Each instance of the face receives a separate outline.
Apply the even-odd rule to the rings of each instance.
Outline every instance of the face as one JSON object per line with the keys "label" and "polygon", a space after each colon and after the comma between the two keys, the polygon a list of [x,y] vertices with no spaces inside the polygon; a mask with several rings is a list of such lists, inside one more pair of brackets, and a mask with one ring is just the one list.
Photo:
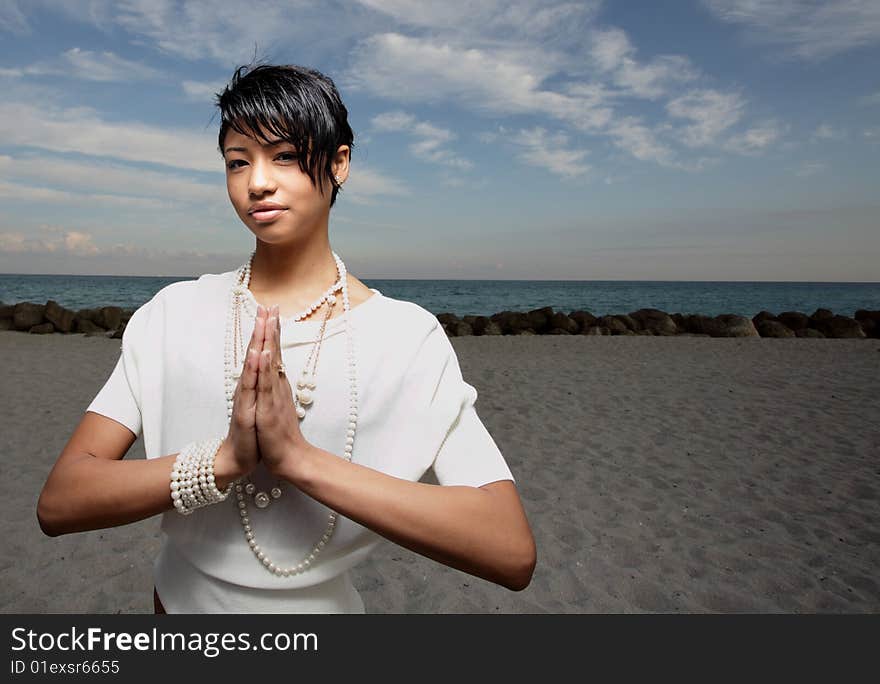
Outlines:
{"label": "face", "polygon": [[[304,239],[327,226],[332,188],[331,181],[322,174],[323,196],[299,166],[299,151],[290,143],[282,141],[269,145],[230,129],[226,135],[224,143],[227,188],[230,199],[240,219],[261,241],[278,244]],[[331,169],[343,181],[347,178],[349,147],[344,145],[339,147]]]}

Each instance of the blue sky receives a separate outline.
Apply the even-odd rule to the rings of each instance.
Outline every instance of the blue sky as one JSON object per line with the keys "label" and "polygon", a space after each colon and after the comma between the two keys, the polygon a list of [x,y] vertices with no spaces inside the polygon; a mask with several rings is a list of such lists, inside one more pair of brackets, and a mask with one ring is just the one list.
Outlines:
{"label": "blue sky", "polygon": [[880,281],[880,4],[875,0],[698,0],[627,2],[420,2],[409,0],[219,2],[0,0],[0,272],[192,275],[234,269],[245,259],[254,242],[227,199],[212,96],[240,65],[253,59],[312,66],[333,77],[349,110],[355,137],[351,176],[330,215],[331,244],[360,278]]}

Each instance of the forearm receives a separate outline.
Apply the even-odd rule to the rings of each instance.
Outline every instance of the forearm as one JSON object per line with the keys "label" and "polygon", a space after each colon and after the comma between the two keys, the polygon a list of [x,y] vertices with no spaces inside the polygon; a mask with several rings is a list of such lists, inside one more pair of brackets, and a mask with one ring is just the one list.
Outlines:
{"label": "forearm", "polygon": [[312,445],[299,460],[299,466],[286,477],[303,491],[333,509],[398,544],[444,564],[512,589],[522,589],[529,581],[534,550],[530,530],[521,528],[517,517],[499,503],[493,493],[475,487],[434,485],[400,479],[361,465],[347,461]]}
{"label": "forearm", "polygon": [[[118,526],[145,519],[174,508],[170,493],[170,476],[177,454],[144,460],[115,460],[80,454],[52,472],[39,498],[37,514],[43,531],[50,536]],[[225,441],[215,463],[216,482],[219,489],[234,479]]]}

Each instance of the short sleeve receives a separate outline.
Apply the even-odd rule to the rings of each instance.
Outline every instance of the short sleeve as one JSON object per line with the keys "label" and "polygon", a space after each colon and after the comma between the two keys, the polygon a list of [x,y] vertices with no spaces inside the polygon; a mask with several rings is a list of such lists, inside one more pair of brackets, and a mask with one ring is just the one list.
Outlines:
{"label": "short sleeve", "polygon": [[123,333],[119,358],[107,381],[89,405],[86,410],[108,417],[122,424],[137,436],[142,428],[140,381],[138,372],[137,351],[146,304],[133,313]]}
{"label": "short sleeve", "polygon": [[443,485],[464,485],[477,487],[500,480],[515,480],[494,440],[480,419],[474,405],[464,405],[460,416],[449,432],[432,466],[437,481]]}
{"label": "short sleeve", "polygon": [[421,438],[430,451],[428,455],[435,477],[440,485],[460,485],[478,487],[494,481],[514,479],[498,447],[478,416],[474,405],[477,398],[477,390],[463,379],[456,353],[443,328],[439,323],[429,333],[419,352],[413,380],[421,385],[417,400],[421,405],[418,412]]}

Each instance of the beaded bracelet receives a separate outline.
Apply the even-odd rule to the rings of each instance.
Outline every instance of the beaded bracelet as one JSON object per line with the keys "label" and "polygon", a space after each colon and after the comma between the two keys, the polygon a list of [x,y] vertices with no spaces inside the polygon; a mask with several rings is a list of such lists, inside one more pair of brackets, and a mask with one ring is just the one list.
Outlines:
{"label": "beaded bracelet", "polygon": [[231,491],[234,483],[229,484],[223,493],[215,486],[214,461],[223,441],[218,437],[189,444],[180,451],[175,461],[171,474],[170,491],[174,507],[181,514],[188,515],[198,508],[225,500]]}

